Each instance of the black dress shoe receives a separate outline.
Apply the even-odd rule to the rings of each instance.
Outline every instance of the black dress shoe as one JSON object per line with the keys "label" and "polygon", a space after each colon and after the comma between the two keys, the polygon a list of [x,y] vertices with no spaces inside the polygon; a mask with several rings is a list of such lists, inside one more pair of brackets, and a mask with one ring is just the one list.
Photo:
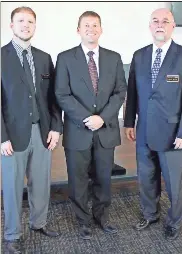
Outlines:
{"label": "black dress shoe", "polygon": [[19,239],[15,240],[6,241],[6,250],[8,253],[15,254],[19,254],[23,253],[21,244]]}
{"label": "black dress shoe", "polygon": [[170,226],[166,226],[164,231],[164,235],[166,240],[174,240],[178,238],[180,231],[180,230]]}
{"label": "black dress shoe", "polygon": [[104,223],[101,223],[98,219],[97,220],[95,216],[93,216],[93,221],[94,219],[95,224],[99,225],[102,230],[107,233],[112,234],[116,234],[117,233],[117,229],[108,222],[110,221],[108,221]]}
{"label": "black dress shoe", "polygon": [[85,240],[90,240],[92,238],[92,234],[91,229],[89,226],[85,225],[80,225],[80,237]]}
{"label": "black dress shoe", "polygon": [[101,225],[101,229],[105,232],[111,234],[116,234],[118,231],[115,227],[108,223]]}
{"label": "black dress shoe", "polygon": [[144,218],[143,218],[134,226],[134,230],[135,229],[139,231],[144,229],[150,226],[151,224],[156,223],[159,221],[159,218],[155,219],[157,220],[150,220],[152,221],[147,220]]}
{"label": "black dress shoe", "polygon": [[60,235],[60,233],[51,228],[48,228],[48,226],[45,226],[39,229],[31,228],[31,230],[33,230],[37,232],[39,232],[47,236],[52,237],[56,237]]}

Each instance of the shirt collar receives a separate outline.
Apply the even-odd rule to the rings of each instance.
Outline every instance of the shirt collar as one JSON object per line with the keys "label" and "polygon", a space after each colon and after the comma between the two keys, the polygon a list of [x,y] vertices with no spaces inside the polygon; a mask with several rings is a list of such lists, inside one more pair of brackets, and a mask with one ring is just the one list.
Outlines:
{"label": "shirt collar", "polygon": [[87,56],[87,54],[89,51],[93,51],[96,57],[100,56],[99,55],[99,45],[95,48],[91,50],[87,48],[87,47],[82,44],[84,43],[81,43],[81,46],[83,50],[85,55]]}
{"label": "shirt collar", "polygon": [[[172,42],[172,39],[170,39],[160,48],[162,49],[162,53],[166,54]],[[153,42],[153,53],[156,53],[156,51],[158,48]]]}
{"label": "shirt collar", "polygon": [[[13,40],[12,39],[12,43],[14,47],[16,50],[17,51],[21,54],[22,54],[23,50],[26,50],[23,48]],[[29,44],[29,45],[26,49],[29,55],[31,55],[31,44]]]}

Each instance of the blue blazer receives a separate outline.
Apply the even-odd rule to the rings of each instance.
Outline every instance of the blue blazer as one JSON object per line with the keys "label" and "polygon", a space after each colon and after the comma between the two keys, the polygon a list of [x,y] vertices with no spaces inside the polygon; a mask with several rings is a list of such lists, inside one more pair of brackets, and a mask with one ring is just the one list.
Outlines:
{"label": "blue blazer", "polygon": [[135,126],[136,114],[138,114],[136,137],[137,146],[142,146],[147,144],[153,151],[165,151],[173,148],[173,143],[176,137],[182,138],[182,46],[172,42],[163,62],[156,81],[152,89],[151,72],[152,54],[153,46],[151,45],[145,47],[139,50],[134,53],[130,69],[128,85],[126,110],[124,126],[133,128]]}

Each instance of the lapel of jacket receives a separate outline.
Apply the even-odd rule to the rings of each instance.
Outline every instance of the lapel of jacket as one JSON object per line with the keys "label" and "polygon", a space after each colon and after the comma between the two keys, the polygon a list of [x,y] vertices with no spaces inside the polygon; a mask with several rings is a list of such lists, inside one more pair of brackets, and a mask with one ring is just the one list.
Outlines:
{"label": "lapel of jacket", "polygon": [[78,63],[77,66],[78,70],[80,74],[80,75],[84,81],[84,82],[92,94],[94,94],[94,91],[92,83],[89,72],[88,67],[87,61],[81,46],[80,44],[76,49],[75,57]]}
{"label": "lapel of jacket", "polygon": [[33,58],[35,70],[35,83],[36,91],[38,91],[40,85],[41,79],[41,74],[44,74],[42,73],[41,73],[41,69],[42,63],[37,51],[36,48],[33,47],[31,48],[32,52]]}
{"label": "lapel of jacket", "polygon": [[[20,79],[25,83],[28,87],[29,88],[27,81],[27,79],[24,70],[22,66],[19,58],[13,45],[11,41],[8,46],[8,50],[7,61],[8,69],[10,70],[10,74],[13,80]],[[11,65],[10,67],[8,66]]]}
{"label": "lapel of jacket", "polygon": [[102,91],[107,83],[107,78],[109,74],[109,62],[108,60],[106,51],[101,47],[99,47],[99,75],[98,90],[98,94]]}
{"label": "lapel of jacket", "polygon": [[145,50],[142,57],[142,63],[143,67],[142,74],[145,78],[146,76],[146,84],[149,84],[151,90],[152,88],[152,84],[151,73],[152,57],[152,53],[153,47],[154,46],[150,45],[146,48],[146,52]]}
{"label": "lapel of jacket", "polygon": [[162,80],[164,80],[164,77],[167,75],[165,74],[170,74],[169,72],[171,67],[172,67],[175,62],[175,60],[177,56],[177,49],[176,45],[172,40],[172,42],[169,48],[165,57],[161,66],[155,83],[153,89],[155,91],[161,83]]}

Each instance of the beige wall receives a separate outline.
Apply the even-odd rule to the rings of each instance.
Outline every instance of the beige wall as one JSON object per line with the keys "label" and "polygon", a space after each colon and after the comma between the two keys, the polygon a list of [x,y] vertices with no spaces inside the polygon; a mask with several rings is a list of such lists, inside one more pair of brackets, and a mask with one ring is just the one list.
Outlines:
{"label": "beige wall", "polygon": [[[46,2],[5,2],[1,4],[1,44],[3,45],[9,42],[12,36],[11,31],[9,27],[11,11],[16,7],[24,5],[32,7],[35,11],[37,15],[37,30],[32,42],[36,46],[48,52],[52,55],[54,62],[56,61],[57,54],[61,51],[65,50],[79,44],[80,40],[76,32],[78,18],[82,12],[89,10],[93,10],[99,13],[102,19],[103,27],[104,32],[100,40],[100,44],[105,47],[116,51],[120,53],[125,64],[131,62],[132,55],[135,50],[148,44],[151,42],[151,37],[148,28],[148,24],[150,15],[153,10],[159,7],[163,7],[168,4],[164,2],[126,2],[114,3],[110,2],[106,3],[96,2],[77,2],[73,3],[65,2],[52,2],[54,3]],[[176,28],[176,32],[174,34],[174,38],[178,43],[182,43],[182,28]]]}

